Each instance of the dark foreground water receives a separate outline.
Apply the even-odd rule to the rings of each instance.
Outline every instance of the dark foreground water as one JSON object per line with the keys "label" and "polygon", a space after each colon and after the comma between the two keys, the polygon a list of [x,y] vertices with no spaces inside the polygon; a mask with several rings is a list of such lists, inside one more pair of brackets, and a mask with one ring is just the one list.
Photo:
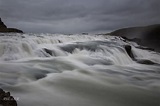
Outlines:
{"label": "dark foreground water", "polygon": [[[19,106],[160,106],[160,54],[155,52],[136,48],[138,45],[133,42],[124,42],[122,38],[110,36],[96,35],[75,35],[37,34],[1,34],[0,39],[0,87],[7,91],[10,91],[17,100]],[[157,64],[152,65],[140,64],[131,59],[124,48],[124,45],[131,45],[133,54],[136,59],[143,60],[141,59],[149,60]]]}

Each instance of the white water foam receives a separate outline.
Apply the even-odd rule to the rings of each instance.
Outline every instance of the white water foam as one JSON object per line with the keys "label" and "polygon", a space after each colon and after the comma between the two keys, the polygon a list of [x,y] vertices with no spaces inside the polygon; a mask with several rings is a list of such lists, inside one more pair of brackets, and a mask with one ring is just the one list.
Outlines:
{"label": "white water foam", "polygon": [[[135,47],[135,43],[129,42],[124,42],[122,38],[112,36],[96,35],[72,35],[50,34],[2,34],[5,36],[0,36],[0,86],[7,91],[10,91],[13,96],[19,98],[17,101],[19,106],[158,106],[160,103],[160,68],[159,64],[160,62],[160,57],[159,53],[153,52],[146,50],[142,50]],[[124,45],[131,45],[134,56],[138,59],[146,59],[158,63],[158,64],[149,65],[145,64],[140,64],[135,61],[129,56],[124,47]]]}

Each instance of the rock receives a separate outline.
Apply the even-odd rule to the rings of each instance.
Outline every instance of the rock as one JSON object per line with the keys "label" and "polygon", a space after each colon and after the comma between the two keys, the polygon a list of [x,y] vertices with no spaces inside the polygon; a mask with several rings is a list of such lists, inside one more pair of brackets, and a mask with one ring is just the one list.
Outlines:
{"label": "rock", "polygon": [[2,21],[0,17],[0,19],[0,28],[7,28],[7,27]]}
{"label": "rock", "polygon": [[141,49],[146,50],[154,51],[154,49],[152,48],[140,46],[135,47]]}
{"label": "rock", "polygon": [[46,49],[48,48],[43,48],[43,50],[47,53],[52,56],[53,54],[52,50]]}
{"label": "rock", "polygon": [[152,65],[157,63],[152,62],[151,60],[141,59],[137,59],[137,62],[141,64]]}
{"label": "rock", "polygon": [[88,35],[88,33],[82,33],[82,35]]}
{"label": "rock", "polygon": [[10,92],[8,92],[2,91],[4,90],[0,88],[0,106],[17,106],[17,102],[16,101],[11,95],[10,97]]}
{"label": "rock", "polygon": [[117,30],[114,31],[110,33],[107,34],[109,35],[120,36],[127,40],[137,42],[139,45],[146,46],[146,47],[154,49],[156,51],[160,52],[160,45],[159,47],[160,43],[160,24],[156,24],[156,25],[145,26],[141,27],[136,27],[124,28]]}
{"label": "rock", "polygon": [[126,42],[126,40],[135,42],[139,44],[141,43],[141,39],[137,38],[130,39],[124,36],[120,36],[125,40]]}
{"label": "rock", "polygon": [[2,21],[0,17],[0,33],[22,33],[24,32],[20,30],[15,28],[7,28],[7,27]]}
{"label": "rock", "polygon": [[124,47],[127,53],[132,59],[133,60],[137,62],[137,63],[149,65],[158,64],[153,62],[153,61],[145,59],[136,59],[133,54],[132,51],[132,47],[129,45],[124,45]]}
{"label": "rock", "polygon": [[0,32],[3,33],[22,33],[24,32],[18,29],[12,28],[7,28],[5,29],[0,29]]}
{"label": "rock", "polygon": [[134,56],[131,49],[133,48],[129,45],[124,45],[124,47],[128,55],[134,60]]}

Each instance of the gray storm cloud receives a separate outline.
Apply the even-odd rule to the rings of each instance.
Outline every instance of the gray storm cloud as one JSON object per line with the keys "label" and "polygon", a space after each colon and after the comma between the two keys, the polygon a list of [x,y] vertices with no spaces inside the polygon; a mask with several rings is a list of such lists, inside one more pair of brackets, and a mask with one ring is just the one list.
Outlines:
{"label": "gray storm cloud", "polygon": [[45,33],[45,32],[52,33],[80,33],[85,32],[94,33],[105,32],[117,29],[118,28],[143,25],[156,24],[160,23],[160,16],[159,12],[160,8],[160,0],[0,0],[0,16],[7,25],[7,26],[21,28],[24,32]]}

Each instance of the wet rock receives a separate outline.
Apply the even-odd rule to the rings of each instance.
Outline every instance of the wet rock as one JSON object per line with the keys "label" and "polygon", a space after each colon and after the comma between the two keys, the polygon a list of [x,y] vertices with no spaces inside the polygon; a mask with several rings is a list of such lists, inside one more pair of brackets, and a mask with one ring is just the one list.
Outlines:
{"label": "wet rock", "polygon": [[47,53],[52,56],[53,54],[52,50],[46,49],[48,48],[43,48],[43,50]]}
{"label": "wet rock", "polygon": [[17,106],[17,102],[16,101],[13,97],[13,96],[10,95],[10,92],[8,92],[2,91],[4,90],[0,88],[0,106]]}
{"label": "wet rock", "polygon": [[142,42],[141,39],[137,38],[134,38],[130,39],[124,36],[120,36],[124,39],[125,43],[126,41],[130,41],[135,42],[139,44]]}
{"label": "wet rock", "polygon": [[131,49],[133,48],[129,45],[125,45],[124,47],[128,55],[134,60],[134,56]]}
{"label": "wet rock", "polygon": [[151,65],[155,64],[157,64],[151,61],[152,60],[141,59],[136,61],[141,64]]}
{"label": "wet rock", "polygon": [[141,49],[146,50],[154,51],[154,49],[152,48],[140,46],[135,47]]}

